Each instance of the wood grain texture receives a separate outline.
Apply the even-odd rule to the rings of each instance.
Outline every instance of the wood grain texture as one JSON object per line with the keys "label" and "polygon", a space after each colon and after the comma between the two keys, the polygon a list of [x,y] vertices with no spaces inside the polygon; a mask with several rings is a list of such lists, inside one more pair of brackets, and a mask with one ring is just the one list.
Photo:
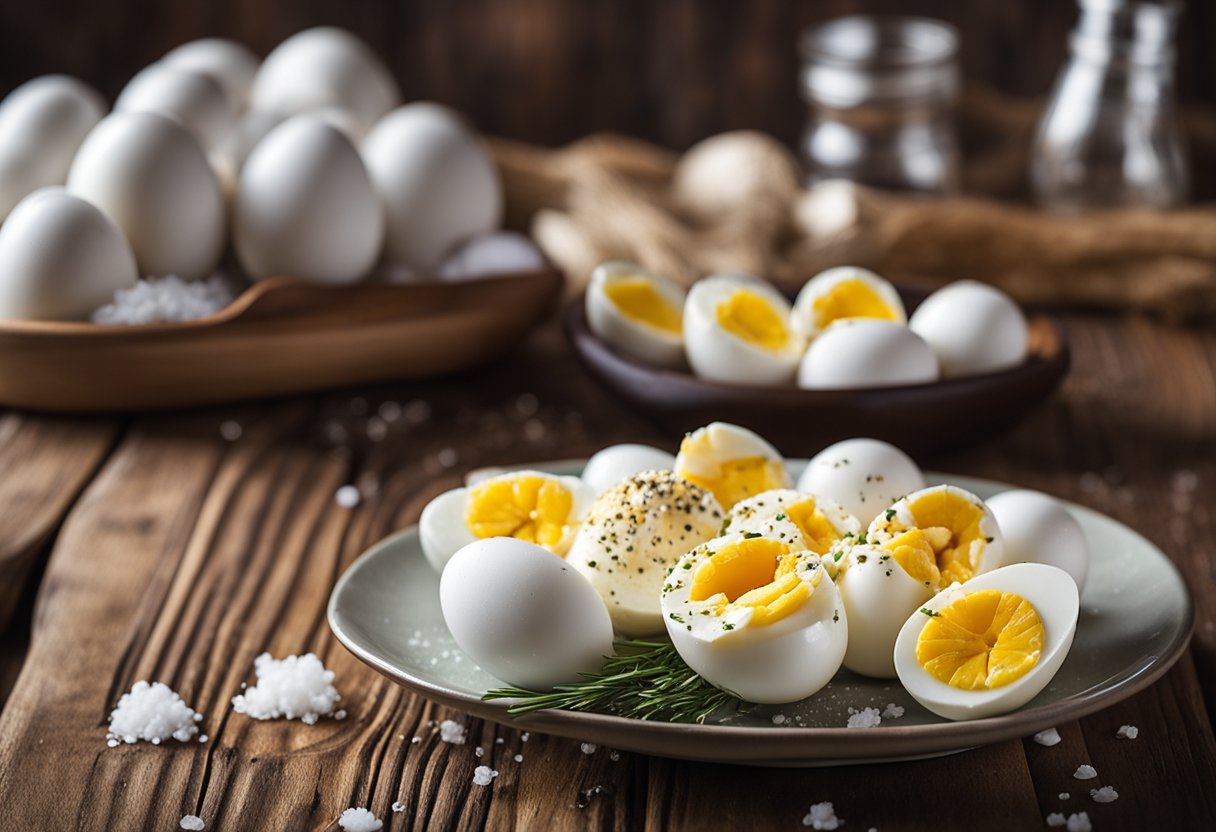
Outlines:
{"label": "wood grain texture", "polygon": [[[1018,740],[930,761],[817,770],[771,770],[680,762],[598,749],[588,756],[577,743],[483,723],[408,695],[345,653],[324,626],[324,604],[335,578],[366,546],[414,520],[425,502],[474,467],[587,454],[613,441],[675,442],[620,407],[579,370],[553,322],[535,334],[524,351],[477,372],[261,405],[137,419],[84,491],[56,541],[35,610],[28,661],[0,718],[0,805],[5,806],[4,828],[173,828],[186,812],[202,816],[209,830],[333,829],[343,808],[368,805],[392,829],[607,829],[798,828],[811,803],[830,799],[850,829],[1038,828],[1049,811],[1088,811],[1098,829],[1201,828],[1216,820],[1216,746],[1209,716],[1216,687],[1216,591],[1212,591],[1212,505],[1216,500],[1216,333],[1096,316],[1069,315],[1075,369],[1060,392],[1019,430],[983,448],[930,460],[938,468],[1041,488],[1116,516],[1146,534],[1175,559],[1196,593],[1198,624],[1193,650],[1158,685],[1097,715],[1059,727],[1064,741],[1053,749]],[[265,649],[276,655],[313,650],[334,670],[349,716],[308,726],[295,722],[258,722],[231,712],[228,699],[253,679],[252,660]],[[105,718],[118,696],[140,677],[164,680],[205,715],[206,744],[105,747]],[[448,717],[467,725],[469,741],[459,747],[439,741],[435,723]],[[333,492],[345,482],[359,485],[365,500],[351,511],[334,504]],[[501,772],[490,789],[472,785],[472,769],[483,762]],[[1109,806],[1092,803],[1088,789],[1113,785],[1121,797]],[[227,419],[243,425],[238,441],[222,440],[218,426]],[[1071,777],[1082,762],[1096,766],[1100,779],[1084,783]],[[1139,740],[1114,739],[1122,723],[1140,727]],[[39,442],[38,454],[54,455],[55,442]]]}

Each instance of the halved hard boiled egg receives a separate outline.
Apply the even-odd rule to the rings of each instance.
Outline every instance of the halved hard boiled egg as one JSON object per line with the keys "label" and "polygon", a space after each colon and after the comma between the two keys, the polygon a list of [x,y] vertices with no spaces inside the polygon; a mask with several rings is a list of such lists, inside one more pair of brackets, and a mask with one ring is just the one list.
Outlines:
{"label": "halved hard boiled egg", "polygon": [[932,712],[950,720],[976,719],[1006,713],[1024,705],[1046,687],[1062,664],[1072,644],[1079,611],[1079,597],[1074,580],[1064,571],[1049,565],[1024,563],[1002,567],[939,593],[911,615],[900,631],[893,653],[899,680],[914,698]]}
{"label": "halved hard boiled egg", "polygon": [[858,535],[862,529],[860,522],[833,501],[791,489],[775,489],[745,499],[732,506],[722,530],[723,535],[750,533],[758,533],[765,537],[783,541],[798,549],[806,549],[825,556],[841,539]]}
{"label": "halved hard boiled egg", "polygon": [[675,457],[669,452],[650,446],[639,444],[619,444],[603,448],[589,458],[580,476],[598,495],[627,478],[645,471],[662,470],[673,470]]}
{"label": "halved hard boiled egg", "polygon": [[696,376],[716,381],[745,384],[786,384],[792,381],[804,348],[804,339],[793,331],[790,324],[791,305],[774,287],[756,277],[739,274],[724,274],[707,277],[694,284],[690,290],[684,308],[683,327],[688,360]]}
{"label": "halved hard boiled egg", "polygon": [[739,501],[763,492],[792,486],[792,481],[780,453],[768,442],[752,431],[730,423],[714,422],[686,435],[682,441],[675,463],[675,474],[713,493],[724,510],[728,510]]}
{"label": "halved hard boiled egg", "polygon": [[572,543],[580,520],[595,496],[591,489],[577,477],[559,476],[537,471],[526,470],[502,474],[482,481],[472,486],[453,489],[434,498],[424,509],[419,520],[420,543],[429,562],[439,573],[456,551],[478,539],[497,537],[508,537],[539,545],[559,556],[564,556]]}
{"label": "halved hard boiled egg", "polygon": [[799,292],[795,302],[791,321],[793,329],[805,339],[812,339],[834,321],[852,318],[872,318],[902,323],[908,320],[902,300],[892,284],[871,271],[853,266],[841,266],[823,271],[808,281]]}
{"label": "halved hard boiled egg", "polygon": [[810,551],[797,551],[781,540],[743,534],[721,537],[698,546],[680,559],[663,585],[661,605],[668,634],[683,660],[704,679],[749,701],[772,704],[794,702],[813,694],[827,684],[839,669],[848,642],[848,623],[834,583],[826,574],[818,555]]}
{"label": "halved hard boiled egg", "polygon": [[622,261],[612,261],[601,264],[593,271],[585,297],[585,307],[589,326],[593,333],[622,352],[646,362],[664,367],[677,368],[684,366],[683,310],[685,299],[685,291],[672,280],[647,271],[636,264]]}
{"label": "halved hard boiled egg", "polygon": [[891,444],[871,438],[853,438],[836,443],[814,455],[798,480],[798,490],[835,500],[867,527],[879,513],[888,508],[900,497],[925,488],[925,482],[921,470],[909,456]]}

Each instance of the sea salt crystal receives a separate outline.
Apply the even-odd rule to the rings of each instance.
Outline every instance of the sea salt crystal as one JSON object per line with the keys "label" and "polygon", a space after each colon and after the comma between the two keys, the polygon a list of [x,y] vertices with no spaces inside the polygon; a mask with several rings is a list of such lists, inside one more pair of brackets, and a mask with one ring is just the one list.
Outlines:
{"label": "sea salt crystal", "polygon": [[1046,815],[1046,825],[1049,827],[1063,827],[1067,822],[1067,817],[1062,813],[1058,812],[1054,812]]}
{"label": "sea salt crystal", "polygon": [[1092,824],[1086,812],[1081,812],[1070,815],[1067,820],[1066,825],[1067,832],[1092,832]]}
{"label": "sea salt crystal", "polygon": [[514,757],[514,761],[518,763],[520,763],[524,760],[522,754],[516,754]]}
{"label": "sea salt crystal", "polygon": [[847,722],[847,728],[874,728],[881,724],[882,716],[877,708],[868,707],[859,711],[852,708],[848,709],[850,715]]}
{"label": "sea salt crystal", "polygon": [[[525,732],[521,734],[520,740],[525,743],[529,741],[530,737],[530,732]],[[497,742],[502,742],[501,737]]]}
{"label": "sea salt crystal", "polygon": [[395,813],[399,813],[404,812],[406,808],[406,804],[402,802],[398,801],[391,804],[391,811]]}
{"label": "sea salt crystal", "polygon": [[339,507],[350,509],[359,505],[361,497],[358,489],[355,485],[344,485],[337,489],[334,496],[335,502]]}
{"label": "sea salt crystal", "polygon": [[348,714],[345,709],[338,709],[333,715],[336,720],[343,720],[347,718]]}
{"label": "sea salt crystal", "polygon": [[783,714],[776,714],[771,718],[772,724],[777,725],[783,725],[786,721],[786,716]]}
{"label": "sea salt crystal", "polygon": [[1061,800],[1068,800],[1071,796],[1069,792],[1062,792],[1057,796]]}
{"label": "sea salt crystal", "polygon": [[199,832],[205,828],[205,822],[199,817],[194,815],[188,814],[179,819],[179,828],[183,830],[189,830],[189,832]]}
{"label": "sea salt crystal", "polygon": [[492,780],[498,776],[499,772],[487,766],[482,765],[475,768],[472,782],[476,785],[483,786],[487,786],[491,784]]}
{"label": "sea salt crystal", "polygon": [[619,761],[620,757],[620,752],[614,749],[608,752],[609,759],[614,762]]}
{"label": "sea salt crystal", "polygon": [[444,720],[439,724],[440,738],[442,741],[456,745],[461,745],[465,743],[466,739],[466,730],[464,726],[452,720]]}
{"label": "sea salt crystal", "polygon": [[836,816],[832,802],[821,802],[810,806],[809,812],[802,820],[802,824],[816,830],[836,830],[846,822]]}
{"label": "sea salt crystal", "polygon": [[1116,739],[1136,739],[1138,736],[1139,730],[1136,726],[1128,725],[1123,725],[1116,731]]}
{"label": "sea salt crystal", "polygon": [[475,757],[480,758],[484,755],[484,749],[481,747],[476,747],[474,750]]}
{"label": "sea salt crystal", "polygon": [[1119,796],[1116,790],[1110,786],[1105,786],[1101,788],[1091,790],[1090,794],[1093,800],[1098,803],[1111,803],[1118,799]]}
{"label": "sea salt crystal", "polygon": [[595,753],[598,747],[593,743],[583,742],[580,746],[580,750],[587,755],[591,755]]}
{"label": "sea salt crystal", "polygon": [[198,743],[202,744],[207,742],[209,738],[207,734],[201,734],[198,739]]}
{"label": "sea salt crystal", "polygon": [[117,290],[111,302],[100,307],[92,313],[93,323],[109,325],[133,325],[193,320],[213,314],[229,305],[234,299],[234,294],[223,275],[216,274],[205,280],[186,281],[174,275],[158,278],[139,279],[133,287]]}
{"label": "sea salt crystal", "polygon": [[1061,742],[1061,738],[1056,728],[1050,728],[1034,734],[1033,739],[1038,744],[1049,747],[1053,746]]}
{"label": "sea salt crystal", "polygon": [[242,426],[237,422],[233,420],[226,420],[220,424],[219,430],[221,437],[227,441],[232,442],[236,441],[242,436],[243,430]]}
{"label": "sea salt crystal", "polygon": [[306,724],[315,724],[320,716],[330,715],[341,697],[332,683],[335,674],[327,669],[313,652],[300,656],[292,655],[280,660],[272,658],[269,653],[263,653],[254,660],[257,683],[232,699],[234,711],[259,719],[270,719],[274,718],[299,719]]}
{"label": "sea salt crystal", "polygon": [[1082,780],[1094,779],[1097,775],[1096,769],[1092,766],[1083,764],[1076,770],[1073,776],[1075,779]]}
{"label": "sea salt crystal", "polygon": [[383,828],[383,822],[367,809],[361,807],[357,808],[349,808],[343,811],[338,821],[338,825],[347,832],[376,832]]}
{"label": "sea salt crystal", "polygon": [[171,738],[184,742],[193,738],[198,732],[197,723],[202,720],[202,716],[189,707],[178,694],[162,683],[158,682],[151,683],[142,680],[135,683],[130,691],[122,696],[109,717],[108,747],[116,747],[120,742],[133,743],[143,740],[157,744]]}
{"label": "sea salt crystal", "polygon": [[422,739],[420,736],[414,736],[411,740],[411,744],[417,744],[421,743]]}
{"label": "sea salt crystal", "polygon": [[905,713],[905,707],[893,703],[888,703],[885,707],[880,716],[885,719],[897,719],[902,717]]}

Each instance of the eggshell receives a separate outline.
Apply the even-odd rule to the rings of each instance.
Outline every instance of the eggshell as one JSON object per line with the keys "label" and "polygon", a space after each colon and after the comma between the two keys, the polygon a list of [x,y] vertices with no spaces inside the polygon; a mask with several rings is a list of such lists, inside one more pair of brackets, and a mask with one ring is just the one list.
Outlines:
{"label": "eggshell", "polygon": [[137,277],[135,259],[126,240],[116,225],[97,208],[57,187],[48,187],[34,192],[20,202],[0,228],[0,319],[86,319],[94,309],[110,301],[117,290],[134,286]]}
{"label": "eggshell", "polygon": [[930,346],[909,329],[895,322],[876,319],[852,318],[833,322],[811,343],[798,369],[798,386],[809,389],[844,389],[925,383],[936,381],[939,375],[938,362]]}
{"label": "eggshell", "polygon": [[433,103],[415,103],[396,109],[373,126],[362,145],[362,154],[376,189],[385,206],[387,219],[386,256],[389,261],[421,271],[434,271],[452,248],[467,239],[496,230],[501,223],[503,195],[499,173],[481,140],[453,111]]}
{"label": "eggshell", "polygon": [[444,620],[460,648],[486,671],[509,684],[533,690],[545,690],[559,683],[576,681],[580,672],[596,672],[613,649],[613,630],[606,606],[588,581],[560,558],[534,544],[510,538],[488,538],[471,543],[456,553],[444,568],[440,583],[440,602]]}
{"label": "eggshell", "polygon": [[544,256],[536,245],[526,235],[510,231],[499,231],[476,236],[459,245],[445,257],[438,270],[438,275],[442,280],[457,281],[543,269],[546,264]]}
{"label": "eggshell", "polygon": [[684,289],[668,278],[652,273],[633,263],[622,261],[609,261],[600,264],[593,270],[584,299],[585,308],[589,327],[596,336],[627,355],[660,367],[681,368],[686,365],[684,340],[681,332],[669,331],[626,315],[608,295],[608,289],[614,282],[642,278],[682,317],[685,295]]}
{"label": "eggshell", "polygon": [[114,105],[114,112],[149,112],[161,114],[174,120],[190,131],[204,148],[211,152],[219,151],[227,146],[237,122],[237,112],[221,86],[213,77],[203,72],[160,62],[146,67],[134,76],[121,91]]}
{"label": "eggshell", "polygon": [[177,276],[188,281],[212,274],[224,249],[226,225],[224,201],[218,177],[194,137],[175,121],[154,113],[113,113],[102,120],[83,142],[70,170],[67,182],[68,191],[97,205],[114,220],[130,242],[141,276]]}
{"label": "eggshell", "polygon": [[895,500],[925,487],[924,475],[914,461],[899,449],[888,443],[868,438],[853,438],[836,443],[822,450],[811,459],[798,481],[798,490],[833,499],[867,527],[879,513],[889,507]]}
{"label": "eggshell", "polygon": [[999,494],[986,501],[1001,530],[1006,550],[1005,560],[1010,563],[1027,562],[1042,563],[1058,567],[1072,576],[1081,592],[1084,588],[1088,573],[1090,555],[1087,541],[1079,523],[1058,500],[1043,493],[1027,490],[1011,490]]}
{"label": "eggshell", "polygon": [[214,79],[224,90],[235,112],[242,110],[247,103],[250,89],[259,65],[258,57],[247,47],[234,41],[218,38],[205,38],[188,42],[173,49],[162,58],[163,63],[177,67],[205,73]]}
{"label": "eggshell", "polygon": [[16,88],[0,104],[0,223],[20,200],[41,187],[64,184],[73,159],[83,139],[105,113],[105,101],[98,92],[86,84],[65,75],[48,75],[33,79]]}
{"label": "eggshell", "polygon": [[[792,380],[805,344],[790,328],[791,305],[774,287],[757,277],[743,274],[721,274],[703,278],[690,288],[684,307],[683,328],[687,358],[695,374],[709,380],[740,384],[763,385],[787,384]],[[739,337],[722,326],[717,319],[717,308],[738,290],[747,290],[763,297],[769,306],[782,320],[790,335],[786,345],[778,349],[769,349]]]}
{"label": "eggshell", "polygon": [[943,376],[962,376],[994,372],[1017,366],[1025,360],[1028,349],[1028,327],[1024,316],[1016,304],[999,289],[974,281],[964,280],[950,284],[930,295],[916,310],[909,321],[909,328],[929,344],[938,357]]}
{"label": "eggshell", "polygon": [[234,243],[240,264],[254,281],[277,275],[290,275],[323,283],[350,284],[365,276],[376,263],[385,231],[381,206],[356,150],[345,134],[323,120],[310,115],[296,116],[273,129],[253,150],[239,174],[234,204]]}

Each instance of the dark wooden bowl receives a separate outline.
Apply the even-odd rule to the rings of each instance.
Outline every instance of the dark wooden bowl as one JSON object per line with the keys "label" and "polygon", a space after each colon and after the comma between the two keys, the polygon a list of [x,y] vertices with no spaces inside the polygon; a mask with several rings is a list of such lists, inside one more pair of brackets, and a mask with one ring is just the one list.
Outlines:
{"label": "dark wooden bowl", "polygon": [[[571,302],[563,312],[564,331],[584,364],[606,387],[645,417],[673,434],[681,434],[715,420],[741,424],[759,433],[788,455],[810,456],[826,445],[845,438],[865,436],[886,440],[915,456],[972,445],[1012,428],[1057,387],[1069,369],[1070,357],[1065,331],[1058,321],[1042,315],[1030,316],[1030,357],[1020,366],[1001,372],[922,384],[841,390],[806,390],[794,387],[749,386],[709,381],[685,372],[659,368],[621,354],[589,331],[582,296]],[[928,293],[901,287],[900,291],[910,312]]]}

